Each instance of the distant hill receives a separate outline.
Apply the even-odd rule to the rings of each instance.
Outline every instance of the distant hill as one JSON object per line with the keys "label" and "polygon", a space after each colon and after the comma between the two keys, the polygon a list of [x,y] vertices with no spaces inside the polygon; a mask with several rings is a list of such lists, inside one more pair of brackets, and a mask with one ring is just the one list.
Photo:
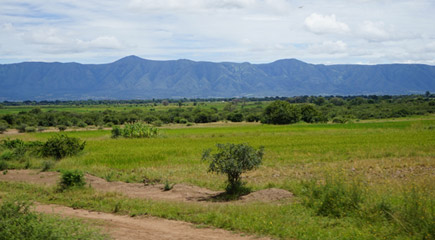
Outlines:
{"label": "distant hill", "polygon": [[146,60],[135,56],[129,56],[112,63],[106,64],[55,63],[29,62],[0,65],[0,101],[9,100],[53,100],[104,99],[138,99],[161,98],[190,98],[233,97],[250,96],[254,97],[275,96],[318,95],[358,95],[381,94],[402,94],[423,93],[427,91],[435,92],[435,66],[416,64],[358,65],[318,65],[310,64],[294,59],[285,59],[266,64],[235,63],[229,62],[216,63],[210,62],[198,62],[187,60],[161,61]]}

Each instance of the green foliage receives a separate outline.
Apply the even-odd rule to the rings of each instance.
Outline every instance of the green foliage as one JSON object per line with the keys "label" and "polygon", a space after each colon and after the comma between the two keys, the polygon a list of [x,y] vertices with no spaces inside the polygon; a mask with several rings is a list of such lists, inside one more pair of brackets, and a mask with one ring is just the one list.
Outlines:
{"label": "green foliage", "polygon": [[36,132],[36,128],[32,126],[27,127],[25,128],[25,132],[29,132],[28,133],[32,132]]}
{"label": "green foliage", "polygon": [[83,187],[86,183],[84,177],[84,173],[78,170],[66,170],[61,172],[61,178],[59,184],[59,190],[63,191],[64,190],[74,187]]}
{"label": "green foliage", "polygon": [[27,125],[26,124],[22,124],[16,127],[16,128],[20,133],[24,133],[26,130]]}
{"label": "green foliage", "polygon": [[111,131],[112,135],[112,138],[117,138],[122,136],[122,132],[123,132],[121,128],[118,126],[113,126]]}
{"label": "green foliage", "polygon": [[3,134],[8,128],[8,126],[4,124],[1,124],[0,122],[0,134]]}
{"label": "green foliage", "polygon": [[47,160],[42,163],[41,172],[43,172],[47,171],[52,168],[53,168],[53,167],[55,164],[55,162],[51,160]]}
{"label": "green foliage", "polygon": [[0,203],[0,239],[4,240],[15,239],[38,240],[42,239],[59,240],[71,240],[88,239],[93,240],[106,238],[104,236],[82,224],[75,220],[61,219],[61,218],[40,214],[30,211],[31,203],[24,201],[19,201],[7,200]]}
{"label": "green foliage", "polygon": [[317,214],[322,216],[339,217],[347,216],[359,209],[361,204],[363,201],[363,190],[360,184],[355,182],[350,185],[341,180],[335,179],[328,177],[324,183],[318,183],[314,180],[302,183],[303,187],[302,192],[305,196],[303,200],[304,205],[314,209]]}
{"label": "green foliage", "polygon": [[8,138],[7,139],[3,139],[1,144],[7,148],[9,149],[13,149],[21,146],[24,146],[25,142],[23,140],[19,139],[15,139],[11,140]]}
{"label": "green foliage", "polygon": [[277,100],[268,105],[265,109],[263,115],[264,118],[262,122],[269,124],[288,124],[295,123],[299,121],[301,116],[300,110],[297,106],[293,105],[292,106],[289,102],[278,100]]}
{"label": "green foliage", "polygon": [[242,113],[234,112],[235,113],[231,113],[227,116],[227,120],[234,122],[242,122],[244,119],[244,117]]}
{"label": "green foliage", "polygon": [[264,147],[261,147],[257,150],[245,143],[243,144],[234,144],[228,143],[226,144],[217,144],[217,153],[211,155],[211,149],[206,149],[203,153],[202,160],[211,162],[208,169],[209,172],[215,172],[219,174],[226,174],[228,183],[226,190],[229,195],[240,191],[243,184],[241,180],[241,174],[258,167],[262,163],[263,151]]}
{"label": "green foliage", "polygon": [[0,160],[0,171],[7,170],[9,166],[8,165],[8,164],[5,160],[1,159]]}
{"label": "green foliage", "polygon": [[412,188],[411,191],[404,193],[403,199],[397,209],[390,211],[397,217],[392,219],[398,221],[398,225],[403,228],[403,230],[411,234],[420,235],[422,239],[435,239],[435,200],[428,197],[414,188]]}
{"label": "green foliage", "polygon": [[174,186],[176,184],[170,184],[168,180],[166,180],[164,186],[163,190],[166,191],[167,191],[171,190]]}
{"label": "green foliage", "polygon": [[58,160],[65,157],[75,155],[84,150],[86,142],[81,142],[80,138],[70,137],[64,134],[57,134],[47,140],[43,145],[40,150],[41,155],[44,157],[53,157]]}
{"label": "green foliage", "polygon": [[117,126],[114,126],[112,130],[112,138],[116,138],[122,136],[126,138],[150,138],[158,136],[159,132],[157,128],[148,125],[143,122],[135,122],[133,123],[129,123],[125,124],[124,128],[121,128]]}
{"label": "green foliage", "polygon": [[5,150],[5,152],[4,150],[0,156],[0,160],[3,160],[8,161],[14,159],[15,156],[13,151],[9,150]]}

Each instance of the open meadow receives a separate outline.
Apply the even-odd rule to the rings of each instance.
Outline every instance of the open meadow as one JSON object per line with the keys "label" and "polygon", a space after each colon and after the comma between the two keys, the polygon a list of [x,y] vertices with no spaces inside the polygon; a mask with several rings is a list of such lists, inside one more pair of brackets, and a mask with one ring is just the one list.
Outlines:
{"label": "open meadow", "polygon": [[[275,202],[251,202],[243,203],[236,201],[223,202],[203,201],[196,202],[143,200],[129,198],[121,194],[101,193],[90,188],[59,192],[47,186],[0,182],[0,196],[15,195],[40,202],[62,204],[75,207],[110,212],[116,207],[117,213],[133,215],[149,215],[192,222],[196,224],[212,226],[257,235],[286,239],[407,239],[433,239],[435,186],[435,119],[429,117],[422,119],[389,120],[342,124],[316,124],[268,125],[253,123],[228,123],[162,127],[159,137],[141,139],[111,138],[110,131],[105,130],[68,132],[67,134],[86,141],[86,148],[81,154],[56,161],[52,170],[77,169],[111,182],[118,181],[137,183],[148,181],[158,183],[187,184],[215,190],[224,190],[226,177],[207,172],[208,163],[201,161],[202,150],[213,147],[218,143],[247,143],[254,147],[265,146],[263,164],[257,169],[243,175],[243,179],[252,191],[270,188],[284,189],[293,193],[293,198]],[[44,141],[57,133],[45,132],[10,135],[0,135],[0,139],[17,138],[27,141]],[[25,161],[9,161],[9,168],[41,168],[45,159],[30,157]]]}

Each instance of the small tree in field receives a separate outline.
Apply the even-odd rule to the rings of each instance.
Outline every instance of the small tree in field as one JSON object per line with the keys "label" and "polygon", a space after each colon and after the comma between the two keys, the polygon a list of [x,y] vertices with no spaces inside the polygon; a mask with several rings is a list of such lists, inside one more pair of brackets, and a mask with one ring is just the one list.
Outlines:
{"label": "small tree in field", "polygon": [[263,152],[264,147],[261,147],[257,150],[245,143],[243,144],[234,144],[229,143],[225,144],[217,144],[218,153],[211,154],[212,149],[208,149],[203,152],[202,160],[209,161],[210,163],[208,171],[211,172],[215,172],[219,174],[226,174],[228,183],[225,191],[230,194],[234,194],[239,193],[242,189],[243,183],[241,180],[241,174],[250,170],[252,170],[259,166],[262,162]]}

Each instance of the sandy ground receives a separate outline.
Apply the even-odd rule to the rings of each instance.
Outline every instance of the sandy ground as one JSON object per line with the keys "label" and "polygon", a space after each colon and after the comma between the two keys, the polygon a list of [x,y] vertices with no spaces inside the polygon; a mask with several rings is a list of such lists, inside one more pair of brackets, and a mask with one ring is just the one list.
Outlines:
{"label": "sandy ground", "polygon": [[260,239],[269,239],[249,236],[244,236],[224,230],[207,228],[197,228],[192,224],[184,222],[162,219],[151,217],[133,217],[123,216],[106,213],[96,212],[79,209],[74,209],[67,207],[56,205],[47,205],[37,204],[34,209],[38,212],[50,214],[57,214],[64,217],[73,217],[92,220],[98,220],[98,225],[103,228],[103,232],[107,233],[111,237],[118,240],[164,240],[166,239],[171,240],[184,239],[189,240],[212,239],[228,239],[237,240]]}
{"label": "sandy ground", "polygon": [[[94,220],[90,222],[102,228],[104,233],[115,239],[124,240],[138,240],[145,239],[149,240],[160,239],[187,239],[191,240],[208,239],[270,239],[268,238],[260,238],[253,236],[245,236],[220,229],[202,228],[197,228],[194,224],[183,222],[163,219],[152,217],[132,217],[72,208],[56,205],[35,204],[35,211],[50,214],[57,214],[64,217],[75,217],[83,219]],[[136,183],[108,182],[103,179],[90,175],[86,175],[86,180],[95,190],[106,192],[120,192],[130,197],[160,200],[189,201],[203,201],[221,193],[198,187],[182,184],[175,185],[173,189],[169,191],[163,191],[163,185],[146,185]],[[0,181],[26,182],[34,184],[41,184],[51,186],[57,184],[59,177],[59,173],[55,172],[40,172],[33,170],[10,170],[5,174],[0,174]],[[287,199],[294,197],[291,193],[281,189],[267,189],[252,193],[243,197],[239,202],[252,201],[271,201]]]}
{"label": "sandy ground", "polygon": [[[96,190],[104,192],[117,192],[133,198],[142,198],[156,200],[192,201],[196,202],[212,200],[216,196],[223,192],[214,191],[204,188],[183,184],[175,184],[171,190],[167,191],[163,191],[164,185],[162,184],[147,185],[139,183],[112,182],[108,182],[104,179],[87,174],[85,177],[86,183]],[[40,172],[33,170],[9,170],[6,175],[0,174],[0,181],[6,181],[25,182],[35,184],[43,184],[53,186],[58,183],[60,176],[59,172]],[[260,201],[266,202],[286,200],[292,198],[293,194],[285,190],[272,188],[251,193],[240,198],[239,202]]]}

